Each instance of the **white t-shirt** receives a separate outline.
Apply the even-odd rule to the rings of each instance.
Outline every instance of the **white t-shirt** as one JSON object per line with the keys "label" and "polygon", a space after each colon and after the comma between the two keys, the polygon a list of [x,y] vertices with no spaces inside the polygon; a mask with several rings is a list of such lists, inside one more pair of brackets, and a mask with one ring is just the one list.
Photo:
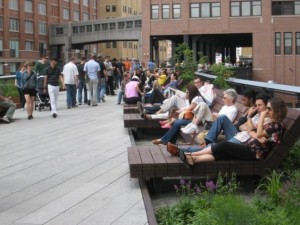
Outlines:
{"label": "white t-shirt", "polygon": [[238,111],[236,105],[232,105],[230,106],[224,105],[219,112],[218,115],[225,115],[233,122],[237,115]]}
{"label": "white t-shirt", "polygon": [[79,75],[78,70],[76,66],[73,62],[70,62],[64,65],[62,73],[64,78],[64,83],[67,84],[76,84],[75,81],[75,76],[78,76]]}

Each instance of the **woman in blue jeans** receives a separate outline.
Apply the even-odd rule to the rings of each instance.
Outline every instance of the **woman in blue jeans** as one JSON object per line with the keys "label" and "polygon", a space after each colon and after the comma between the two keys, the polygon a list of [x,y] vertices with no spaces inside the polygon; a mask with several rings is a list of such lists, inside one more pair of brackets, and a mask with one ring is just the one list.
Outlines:
{"label": "woman in blue jeans", "polygon": [[[178,134],[180,133],[180,127],[188,124],[192,121],[191,120],[183,119],[176,119],[172,126],[168,131],[162,138],[153,140],[152,143],[157,145],[160,144],[167,144],[168,142],[175,143],[176,143]],[[183,111],[192,111],[199,103],[204,101],[202,97],[201,98],[200,93],[198,89],[195,85],[192,84],[187,87],[187,92],[186,92],[189,104],[186,108],[183,109]]]}

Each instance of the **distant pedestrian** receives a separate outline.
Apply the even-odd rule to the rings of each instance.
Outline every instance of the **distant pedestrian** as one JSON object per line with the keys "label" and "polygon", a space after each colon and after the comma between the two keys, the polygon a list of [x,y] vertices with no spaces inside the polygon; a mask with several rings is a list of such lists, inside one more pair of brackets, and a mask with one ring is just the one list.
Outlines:
{"label": "distant pedestrian", "polygon": [[77,106],[76,103],[76,88],[78,84],[78,74],[79,76],[78,70],[75,64],[76,61],[74,57],[71,57],[69,63],[68,63],[64,65],[62,75],[63,73],[65,88],[66,86],[67,102],[67,108],[70,109]]}
{"label": "distant pedestrian", "polygon": [[43,55],[42,55],[40,60],[37,61],[33,69],[33,70],[37,75],[38,76],[45,75],[46,70],[50,65],[49,61],[49,57],[45,54]]}
{"label": "distant pedestrian", "polygon": [[86,105],[88,103],[87,90],[86,78],[86,74],[84,70],[84,66],[86,62],[86,57],[82,57],[81,59],[81,63],[77,65],[78,73],[79,73],[78,78],[78,93],[77,91],[78,97],[78,102],[80,106],[82,103],[82,91],[84,94],[84,100],[83,100]]}
{"label": "distant pedestrian", "polygon": [[23,91],[21,87],[21,81],[23,74],[25,71],[24,63],[21,63],[21,64],[18,71],[16,72],[15,85],[17,87],[19,95],[21,105],[23,112],[25,109],[25,99]]}
{"label": "distant pedestrian", "polygon": [[99,63],[100,67],[100,75],[98,87],[97,99],[97,103],[98,101],[99,103],[101,98],[102,102],[105,102],[106,87],[107,81],[106,67],[103,61],[104,61],[104,58],[102,56],[98,56],[97,62]]}

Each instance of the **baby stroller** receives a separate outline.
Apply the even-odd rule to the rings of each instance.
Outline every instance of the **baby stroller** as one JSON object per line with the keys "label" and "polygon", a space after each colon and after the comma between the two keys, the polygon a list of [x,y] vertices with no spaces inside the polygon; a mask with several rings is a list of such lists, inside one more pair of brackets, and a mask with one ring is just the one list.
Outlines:
{"label": "baby stroller", "polygon": [[50,112],[51,110],[51,106],[49,101],[50,101],[49,95],[50,94],[42,92],[44,91],[44,82],[45,76],[39,76],[37,80],[37,87],[38,89],[36,97],[35,106],[35,111],[38,107],[39,112],[40,111],[46,107],[49,107]]}

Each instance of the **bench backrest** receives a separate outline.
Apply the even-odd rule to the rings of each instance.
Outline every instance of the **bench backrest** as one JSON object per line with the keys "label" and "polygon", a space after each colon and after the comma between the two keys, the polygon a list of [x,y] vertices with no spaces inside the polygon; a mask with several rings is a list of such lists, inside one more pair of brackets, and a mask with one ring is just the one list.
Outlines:
{"label": "bench backrest", "polygon": [[270,168],[275,168],[279,167],[285,157],[289,152],[296,142],[299,140],[300,136],[300,111],[292,108],[288,108],[287,116],[286,117],[283,122],[285,127],[285,132],[280,144],[277,145],[273,147],[271,151],[267,157],[266,160]]}

